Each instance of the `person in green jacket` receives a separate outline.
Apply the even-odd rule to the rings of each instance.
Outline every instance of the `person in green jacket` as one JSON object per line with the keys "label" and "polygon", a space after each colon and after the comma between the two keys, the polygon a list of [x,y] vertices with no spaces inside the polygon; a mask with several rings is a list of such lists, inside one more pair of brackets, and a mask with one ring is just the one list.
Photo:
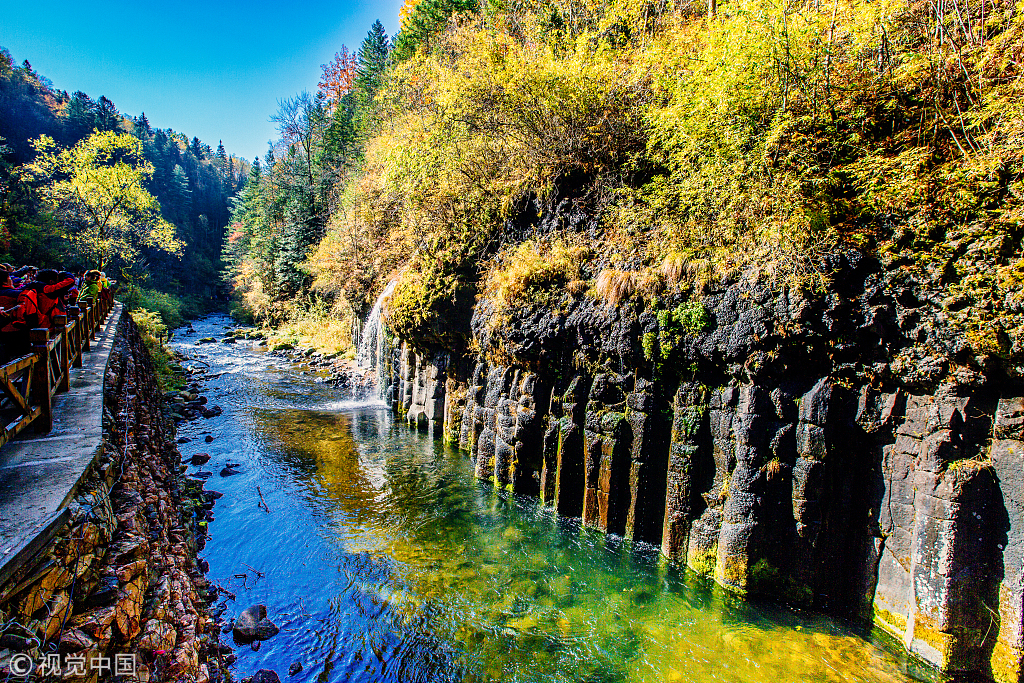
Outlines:
{"label": "person in green jacket", "polygon": [[85,276],[85,282],[82,288],[80,299],[92,297],[94,304],[98,303],[101,289],[100,274],[98,270],[89,270]]}

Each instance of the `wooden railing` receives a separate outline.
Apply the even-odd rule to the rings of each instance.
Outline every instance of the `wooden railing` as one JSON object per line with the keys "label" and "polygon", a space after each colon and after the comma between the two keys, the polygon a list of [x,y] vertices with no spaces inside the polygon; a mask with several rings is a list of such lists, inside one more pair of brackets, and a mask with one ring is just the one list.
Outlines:
{"label": "wooden railing", "polygon": [[66,315],[53,316],[53,330],[42,328],[31,329],[29,338],[32,353],[13,360],[0,368],[0,417],[4,426],[0,436],[0,447],[33,423],[38,433],[47,433],[53,429],[52,396],[70,390],[70,369],[82,367],[83,352],[88,352],[100,329],[113,307],[113,298],[100,296],[97,303],[90,297],[80,301],[78,306],[70,306]]}

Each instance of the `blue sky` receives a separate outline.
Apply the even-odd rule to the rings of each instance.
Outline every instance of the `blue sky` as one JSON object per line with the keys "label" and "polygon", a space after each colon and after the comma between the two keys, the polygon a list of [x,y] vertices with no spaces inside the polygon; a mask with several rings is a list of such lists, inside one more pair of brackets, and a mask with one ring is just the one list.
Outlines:
{"label": "blue sky", "polygon": [[321,68],[344,44],[355,51],[375,19],[380,19],[391,36],[396,29],[402,0],[384,0],[374,3],[343,0],[314,2],[186,0],[134,2],[39,0],[1,0],[0,5],[0,45],[8,48],[17,64],[28,58],[37,72],[53,80],[54,87],[72,92],[80,89],[96,99],[105,94],[123,113],[137,115],[144,110],[152,126],[174,129],[200,139],[215,148],[221,138],[230,153],[250,159],[264,153],[277,132],[268,120],[280,101],[303,90],[315,91]]}

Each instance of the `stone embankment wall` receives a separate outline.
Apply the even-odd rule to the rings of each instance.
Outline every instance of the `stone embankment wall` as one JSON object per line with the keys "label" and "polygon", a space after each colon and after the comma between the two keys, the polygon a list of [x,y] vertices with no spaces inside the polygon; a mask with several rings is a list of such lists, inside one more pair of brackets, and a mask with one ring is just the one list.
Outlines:
{"label": "stone embankment wall", "polygon": [[[950,333],[943,302],[875,264],[854,261],[840,267],[837,290],[815,298],[739,280],[701,297],[707,321],[702,330],[675,334],[676,351],[660,364],[645,354],[644,344],[669,336],[655,315],[636,303],[612,308],[581,296],[559,309],[526,309],[501,328],[492,328],[485,305],[478,305],[472,327],[482,355],[466,357],[443,351],[418,354],[400,340],[393,359],[391,399],[395,410],[413,425],[427,426],[472,456],[478,476],[515,493],[534,495],[563,515],[581,517],[583,525],[659,546],[667,558],[731,590],[868,620],[897,638],[909,650],[943,670],[976,672],[998,681],[1021,681],[1024,649],[1024,390],[967,361],[963,341]],[[487,357],[516,358],[516,362],[488,362]]]}
{"label": "stone embankment wall", "polygon": [[[123,667],[132,661],[139,681],[207,681],[221,679],[226,648],[218,644],[220,631],[209,605],[218,595],[204,577],[196,551],[204,542],[205,526],[200,522],[213,501],[201,491],[201,483],[185,479],[180,470],[180,456],[174,443],[174,423],[165,413],[151,358],[128,314],[123,316],[106,370],[102,452],[71,505],[71,519],[53,541],[0,590],[0,648],[9,664],[13,655],[28,655],[37,666],[56,654],[62,670],[53,680],[112,680],[120,654]],[[73,673],[74,661],[84,662],[84,676]]]}

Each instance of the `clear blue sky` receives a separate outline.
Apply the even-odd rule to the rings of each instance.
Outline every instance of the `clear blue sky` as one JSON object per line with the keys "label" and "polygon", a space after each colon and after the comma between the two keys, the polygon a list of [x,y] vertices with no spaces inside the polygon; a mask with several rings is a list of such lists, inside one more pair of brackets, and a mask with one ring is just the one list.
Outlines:
{"label": "clear blue sky", "polygon": [[95,99],[105,94],[124,114],[137,115],[144,110],[152,126],[175,129],[215,147],[221,138],[230,153],[250,159],[265,153],[268,141],[278,136],[268,117],[276,111],[278,102],[303,90],[315,91],[322,64],[332,59],[343,44],[355,51],[375,19],[380,19],[391,36],[398,26],[398,12],[403,0],[360,2],[349,0],[299,2],[273,1],[172,0],[161,2],[135,2],[42,0],[0,1],[0,45],[8,48],[17,64],[28,58],[37,72],[51,79],[55,88],[72,92],[80,89]]}

